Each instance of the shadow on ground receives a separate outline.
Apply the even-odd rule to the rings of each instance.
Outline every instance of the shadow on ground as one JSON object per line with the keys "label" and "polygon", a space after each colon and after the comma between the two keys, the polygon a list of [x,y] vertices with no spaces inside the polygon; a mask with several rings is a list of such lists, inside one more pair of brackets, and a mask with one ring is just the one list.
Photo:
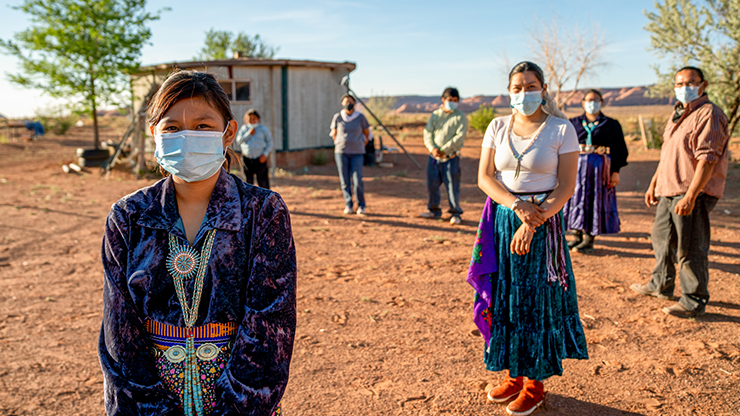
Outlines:
{"label": "shadow on ground", "polygon": [[542,412],[542,414],[553,415],[584,416],[644,416],[647,414],[625,411],[610,407],[587,402],[575,398],[553,394],[548,394],[547,399],[547,412]]}

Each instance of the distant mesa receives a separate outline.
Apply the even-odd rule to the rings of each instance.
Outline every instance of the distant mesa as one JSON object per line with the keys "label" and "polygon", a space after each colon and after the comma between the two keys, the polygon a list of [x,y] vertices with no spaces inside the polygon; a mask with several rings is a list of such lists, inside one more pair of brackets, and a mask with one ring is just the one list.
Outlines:
{"label": "distant mesa", "polygon": [[[605,105],[610,106],[633,106],[656,105],[668,105],[676,103],[674,98],[653,98],[647,96],[648,87],[642,86],[636,87],[612,88],[600,89],[604,97]],[[396,101],[393,113],[397,114],[408,113],[429,113],[439,108],[440,102],[439,96],[395,96]],[[473,112],[483,105],[501,108],[509,108],[509,95],[484,96],[480,95],[462,99],[458,108],[465,113]],[[580,107],[582,99],[587,89],[580,90],[567,102],[566,107]]]}

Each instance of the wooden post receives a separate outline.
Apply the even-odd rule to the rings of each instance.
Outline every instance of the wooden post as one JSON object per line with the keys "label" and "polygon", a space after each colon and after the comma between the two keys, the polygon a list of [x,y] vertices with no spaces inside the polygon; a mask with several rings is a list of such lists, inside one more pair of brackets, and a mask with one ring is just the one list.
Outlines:
{"label": "wooden post", "polygon": [[277,169],[276,164],[276,153],[275,116],[275,96],[273,76],[273,66],[269,66],[269,76],[270,80],[269,84],[270,92],[270,125],[271,133],[273,136],[273,149],[270,154],[269,169],[269,176],[274,179],[275,177],[275,173]]}
{"label": "wooden post", "polygon": [[645,121],[648,125],[648,130],[650,138],[649,142],[650,148],[655,149],[657,148],[656,143],[656,139],[654,134],[653,125],[653,119],[652,119]]}
{"label": "wooden post", "polygon": [[646,134],[643,120],[642,115],[638,115],[638,121],[640,126],[642,141],[645,150],[647,150],[648,146]]}

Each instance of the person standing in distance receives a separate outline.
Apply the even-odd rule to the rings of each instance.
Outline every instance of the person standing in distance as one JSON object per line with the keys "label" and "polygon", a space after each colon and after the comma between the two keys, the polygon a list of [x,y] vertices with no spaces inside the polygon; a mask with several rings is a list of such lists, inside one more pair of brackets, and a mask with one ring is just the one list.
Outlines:
{"label": "person standing in distance", "polygon": [[335,145],[335,160],[338,170],[343,196],[345,200],[344,214],[350,214],[353,210],[352,187],[354,183],[354,192],[357,198],[358,206],[357,215],[365,215],[366,209],[364,194],[364,186],[362,178],[362,172],[364,161],[365,147],[369,141],[369,124],[364,115],[355,110],[355,98],[346,93],[341,100],[343,109],[333,117],[330,127],[330,133]]}
{"label": "person standing in distance", "polygon": [[443,183],[446,189],[449,203],[450,223],[454,225],[460,225],[463,211],[460,205],[460,187],[461,177],[460,160],[461,156],[460,152],[464,144],[468,125],[467,117],[457,108],[460,97],[457,88],[447,87],[441,96],[442,106],[433,112],[428,121],[423,133],[424,143],[430,153],[427,166],[427,187],[429,198],[426,212],[421,213],[420,217],[430,219],[439,219],[442,215],[440,204],[441,200],[439,188]]}
{"label": "person standing in distance", "polygon": [[678,273],[683,294],[676,304],[662,309],[665,314],[687,318],[703,315],[709,299],[708,286],[708,256],[710,241],[710,228],[709,215],[724,192],[729,160],[728,143],[729,138],[728,118],[718,106],[711,102],[706,94],[707,82],[701,69],[688,66],[677,71],[674,80],[675,93],[678,101],[674,112],[665,129],[660,161],[645,196],[645,202],[648,207],[658,205],[651,236],[656,262],[651,281],[646,284],[632,284],[631,289],[640,294],[665,299],[672,299],[675,285],[676,268],[674,263],[678,263]]}
{"label": "person standing in distance", "polygon": [[235,141],[235,147],[242,155],[244,173],[249,184],[253,184],[255,175],[259,186],[266,189],[270,189],[269,180],[269,174],[267,161],[269,156],[273,149],[273,139],[269,129],[260,123],[261,118],[258,112],[254,109],[249,109],[244,117],[245,124],[239,129]]}
{"label": "person standing in distance", "polygon": [[598,90],[593,89],[586,92],[582,102],[585,113],[570,120],[578,136],[580,152],[578,162],[578,173],[574,195],[563,208],[563,215],[566,229],[574,230],[576,238],[568,244],[573,252],[592,253],[596,235],[618,233],[620,228],[615,187],[619,184],[619,170],[627,164],[628,151],[620,123],[615,119],[605,116],[602,112],[603,97]]}

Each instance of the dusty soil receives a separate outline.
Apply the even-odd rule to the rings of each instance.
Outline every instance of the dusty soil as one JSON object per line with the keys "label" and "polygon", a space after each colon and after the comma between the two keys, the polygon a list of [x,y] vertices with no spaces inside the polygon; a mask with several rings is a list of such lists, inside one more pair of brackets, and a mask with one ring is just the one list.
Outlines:
{"label": "dusty soil", "polygon": [[[465,280],[476,227],[485,197],[474,184],[480,136],[473,133],[464,150],[462,204],[465,211],[462,226],[416,218],[426,208],[424,174],[400,154],[394,169],[365,168],[368,216],[342,216],[343,204],[334,165],[312,168],[273,180],[274,189],[282,195],[291,210],[299,262],[298,329],[290,383],[283,400],[285,415],[437,415],[504,415],[503,407],[485,402],[485,390],[502,378],[502,373],[487,373],[482,362],[484,344],[471,322],[473,292]],[[710,300],[706,316],[686,321],[664,315],[659,309],[671,302],[638,296],[628,289],[631,283],[648,281],[653,264],[649,234],[654,213],[642,204],[642,193],[656,165],[657,152],[634,150],[618,191],[623,233],[598,239],[595,254],[573,256],[581,316],[586,328],[590,360],[565,362],[565,375],[547,380],[548,409],[534,414],[573,415],[740,415],[740,164],[731,164],[726,196],[712,213]],[[102,415],[102,379],[95,351],[100,324],[102,275],[99,250],[105,216],[116,199],[150,183],[117,169],[107,181],[95,171],[78,175],[63,174],[60,164],[71,162],[75,148],[90,143],[88,130],[74,129],[65,137],[49,137],[37,142],[10,142],[0,146],[0,415]],[[404,144],[421,163],[425,163],[418,128],[407,131]]]}

